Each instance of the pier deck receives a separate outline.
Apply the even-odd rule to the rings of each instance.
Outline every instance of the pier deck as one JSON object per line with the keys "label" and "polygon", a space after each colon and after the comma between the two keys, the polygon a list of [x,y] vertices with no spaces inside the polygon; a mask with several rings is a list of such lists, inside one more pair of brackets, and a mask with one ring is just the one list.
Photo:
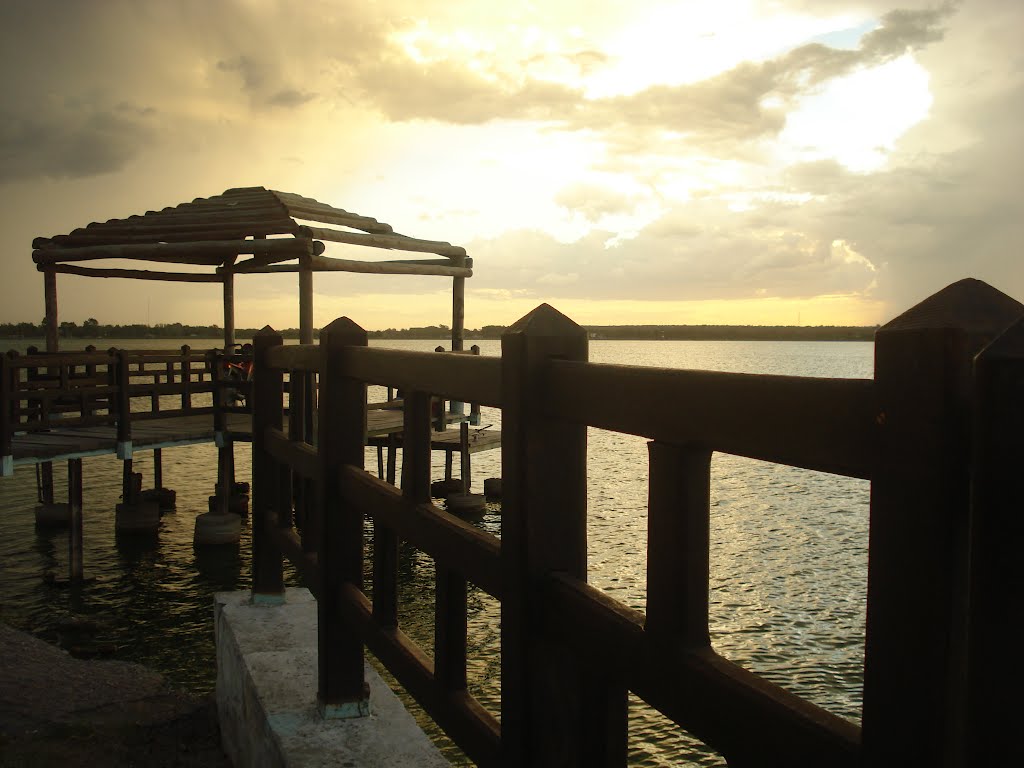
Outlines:
{"label": "pier deck", "polygon": [[[14,466],[117,453],[117,427],[111,426],[84,426],[55,427],[49,431],[15,434],[11,440]],[[160,449],[215,441],[214,420],[207,414],[182,416],[171,416],[134,422],[132,428],[133,451]],[[401,432],[403,425],[403,412],[392,410],[369,410],[367,416],[367,434],[370,445],[386,445],[387,437]],[[469,430],[468,452],[475,453],[500,447],[501,435],[499,430]],[[247,441],[251,439],[251,416],[246,414],[226,414],[227,426],[234,440]],[[460,452],[459,429],[454,429],[432,434],[431,449],[449,452]]]}
{"label": "pier deck", "polygon": [[[105,426],[55,428],[47,432],[15,434],[11,440],[14,466],[117,453],[117,427]],[[132,440],[133,450],[151,450],[215,441],[215,432],[212,418],[208,415],[191,415],[187,416],[172,416],[133,423]],[[232,433],[245,433],[251,431],[251,419],[248,415],[228,414],[228,425]]]}

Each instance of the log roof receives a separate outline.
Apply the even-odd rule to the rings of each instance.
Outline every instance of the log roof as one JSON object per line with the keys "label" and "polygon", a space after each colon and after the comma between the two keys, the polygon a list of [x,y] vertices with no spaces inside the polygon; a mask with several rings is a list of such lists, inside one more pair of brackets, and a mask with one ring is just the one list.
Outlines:
{"label": "log roof", "polygon": [[[282,264],[299,258],[303,268],[315,271],[346,271],[400,274],[428,274],[470,277],[472,263],[463,248],[442,241],[422,240],[395,233],[390,225],[304,196],[257,187],[227,189],[224,193],[124,218],[92,223],[65,234],[34,239],[32,257],[40,271],[109,277],[194,281],[217,281],[227,273],[298,271],[300,264]],[[375,261],[324,257],[324,241],[436,255],[443,258]],[[147,272],[140,270],[81,267],[70,263],[102,259],[124,259],[211,267],[213,272]],[[251,257],[238,262],[240,256]]]}

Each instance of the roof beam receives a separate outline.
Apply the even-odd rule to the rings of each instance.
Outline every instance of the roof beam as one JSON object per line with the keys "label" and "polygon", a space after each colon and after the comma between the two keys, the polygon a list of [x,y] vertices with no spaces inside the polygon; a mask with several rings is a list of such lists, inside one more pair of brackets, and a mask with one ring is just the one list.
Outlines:
{"label": "roof beam", "polygon": [[223,283],[225,278],[216,274],[203,273],[155,272],[146,270],[110,269],[83,267],[72,265],[60,264],[45,268],[56,273],[76,275],[88,277],[140,279],[144,280],[201,283]]}
{"label": "roof beam", "polygon": [[225,259],[242,254],[250,254],[260,257],[294,258],[309,253],[323,253],[324,244],[299,238],[279,238],[229,241],[217,240],[180,243],[165,243],[89,246],[69,248],[50,248],[33,251],[32,258],[37,265],[47,265],[65,262],[105,259],[133,259],[163,262],[199,264],[214,266],[221,264]]}
{"label": "roof beam", "polygon": [[433,253],[454,258],[461,258],[467,256],[464,248],[439,241],[421,240],[398,234],[367,234],[304,226],[298,229],[303,236],[313,239],[394,250]]}

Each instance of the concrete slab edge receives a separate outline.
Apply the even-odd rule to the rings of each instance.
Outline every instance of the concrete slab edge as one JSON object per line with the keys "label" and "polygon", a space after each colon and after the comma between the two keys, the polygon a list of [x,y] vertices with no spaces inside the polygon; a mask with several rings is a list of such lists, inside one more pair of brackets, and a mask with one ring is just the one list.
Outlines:
{"label": "concrete slab edge", "polygon": [[249,591],[217,593],[214,603],[218,671],[216,696],[224,750],[236,766],[316,768],[332,766],[371,768],[378,766],[423,766],[427,768],[444,768],[449,765],[394,694],[369,665],[366,669],[371,703],[369,716],[346,719],[323,719],[317,711],[316,692],[316,602],[307,589],[287,589],[282,604],[253,604]]}

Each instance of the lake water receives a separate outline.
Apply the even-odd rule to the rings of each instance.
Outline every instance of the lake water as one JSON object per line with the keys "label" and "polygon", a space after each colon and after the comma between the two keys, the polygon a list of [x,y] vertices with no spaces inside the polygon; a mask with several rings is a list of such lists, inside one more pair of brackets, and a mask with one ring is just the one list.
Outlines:
{"label": "lake water", "polygon": [[[175,685],[194,692],[211,692],[215,679],[211,597],[215,591],[248,588],[250,543],[246,524],[240,544],[202,552],[192,548],[193,517],[204,510],[215,481],[215,447],[203,445],[163,451],[165,486],[178,490],[177,512],[164,516],[157,543],[146,545],[114,536],[112,513],[120,492],[121,465],[113,456],[84,459],[84,521],[86,585],[72,589],[53,580],[67,575],[67,531],[37,529],[34,524],[35,480],[33,467],[18,467],[14,478],[0,480],[0,620],[81,653],[142,662],[161,672]],[[711,556],[711,635],[720,654],[841,716],[857,721],[860,712],[865,609],[869,486],[868,482],[716,454],[712,463]],[[644,439],[590,429],[588,456],[589,577],[592,584],[641,611],[645,604],[647,457]],[[777,342],[593,341],[589,358],[597,362],[808,376],[871,378],[873,345],[854,342]],[[634,765],[724,765],[720,758],[634,698],[630,715],[630,762]],[[470,686],[487,707],[497,709],[499,605],[478,591],[470,597]],[[432,640],[432,560],[419,552],[402,549],[402,628],[429,650]],[[500,450],[473,456],[474,486],[479,491],[484,478],[501,476]],[[491,504],[479,525],[497,535],[500,525],[500,505]],[[250,464],[247,444],[236,447],[238,479],[249,480]],[[152,453],[139,453],[134,462],[151,487]],[[374,342],[378,345],[430,351],[438,342]],[[56,465],[58,501],[66,495],[63,466]],[[484,408],[483,423],[500,427],[500,413]],[[483,355],[499,355],[499,341],[482,341]],[[114,342],[125,347],[151,348],[154,341]],[[467,764],[449,744],[444,751],[456,763]],[[440,457],[435,461],[434,478],[444,476]],[[367,452],[367,468],[376,467],[376,454]],[[88,619],[84,631],[68,619]],[[0,342],[0,348],[18,348],[18,342]]]}

